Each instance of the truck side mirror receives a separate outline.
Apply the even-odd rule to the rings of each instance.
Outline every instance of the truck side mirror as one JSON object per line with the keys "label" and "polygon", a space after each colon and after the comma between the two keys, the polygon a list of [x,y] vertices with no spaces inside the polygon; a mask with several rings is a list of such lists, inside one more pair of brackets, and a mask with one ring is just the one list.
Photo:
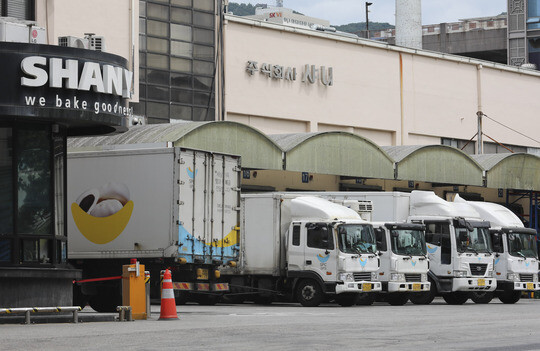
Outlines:
{"label": "truck side mirror", "polygon": [[462,242],[464,242],[468,241],[469,237],[469,234],[467,232],[461,231],[459,235],[459,240]]}
{"label": "truck side mirror", "polygon": [[376,240],[378,243],[383,241],[384,233],[385,233],[384,229],[379,227],[380,228],[376,228],[375,231]]}

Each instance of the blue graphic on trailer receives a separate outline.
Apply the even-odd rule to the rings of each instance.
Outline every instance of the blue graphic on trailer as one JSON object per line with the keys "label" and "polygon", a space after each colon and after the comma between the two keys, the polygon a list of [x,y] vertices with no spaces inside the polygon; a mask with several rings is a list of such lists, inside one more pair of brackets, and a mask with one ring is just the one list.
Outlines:
{"label": "blue graphic on trailer", "polygon": [[192,171],[190,167],[188,167],[187,170],[188,175],[191,179],[195,179],[194,178],[196,175],[198,171],[199,170]]}
{"label": "blue graphic on trailer", "polygon": [[234,249],[238,243],[238,239],[237,231],[233,230],[223,239],[213,243],[206,243],[194,237],[181,225],[179,225],[179,242],[181,245],[178,250],[180,256],[185,258],[189,263],[193,263],[193,255],[205,257],[212,255],[210,259],[221,259],[223,257],[234,259],[238,251]]}

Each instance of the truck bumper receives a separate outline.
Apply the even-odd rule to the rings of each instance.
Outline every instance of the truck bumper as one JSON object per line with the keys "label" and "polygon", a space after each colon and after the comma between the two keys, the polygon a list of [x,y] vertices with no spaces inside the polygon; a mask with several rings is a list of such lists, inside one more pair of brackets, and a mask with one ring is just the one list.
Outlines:
{"label": "truck bumper", "polygon": [[527,291],[533,291],[540,290],[540,283],[530,282],[513,282],[513,286],[514,290]]}
{"label": "truck bumper", "polygon": [[350,293],[355,292],[353,293],[364,292],[380,292],[382,289],[382,284],[379,282],[375,282],[363,281],[361,282],[347,282],[340,284],[336,284],[336,294],[346,293]]}
{"label": "truck bumper", "polygon": [[452,284],[452,291],[479,291],[477,292],[493,291],[497,288],[496,278],[473,277],[475,278],[454,278]]}
{"label": "truck bumper", "polygon": [[430,289],[431,283],[429,282],[388,282],[388,292],[420,292],[429,291]]}

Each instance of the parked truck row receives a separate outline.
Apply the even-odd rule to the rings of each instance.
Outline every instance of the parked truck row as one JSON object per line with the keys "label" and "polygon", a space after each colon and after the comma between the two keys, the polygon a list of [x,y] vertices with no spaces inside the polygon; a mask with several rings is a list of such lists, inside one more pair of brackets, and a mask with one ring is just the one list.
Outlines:
{"label": "parked truck row", "polygon": [[539,289],[535,234],[517,223],[497,222],[496,228],[489,232],[491,218],[464,201],[446,202],[431,192],[393,193],[368,193],[340,192],[240,194],[241,159],[237,156],[162,145],[145,148],[111,147],[97,151],[69,152],[68,157],[68,253],[71,264],[83,271],[83,280],[74,285],[75,304],[88,303],[97,311],[112,311],[121,301],[120,280],[114,279],[131,258],[137,258],[151,273],[151,296],[159,299],[161,269],[171,269],[176,300],[178,304],[189,300],[214,305],[221,297],[230,302],[253,301],[257,303],[270,303],[274,301],[296,301],[305,306],[316,306],[325,301],[334,301],[343,306],[372,303],[378,298],[396,306],[409,301],[419,304],[429,304],[437,294],[449,303],[460,304],[471,298],[477,303],[487,302],[497,295],[505,304],[519,300],[518,291]]}

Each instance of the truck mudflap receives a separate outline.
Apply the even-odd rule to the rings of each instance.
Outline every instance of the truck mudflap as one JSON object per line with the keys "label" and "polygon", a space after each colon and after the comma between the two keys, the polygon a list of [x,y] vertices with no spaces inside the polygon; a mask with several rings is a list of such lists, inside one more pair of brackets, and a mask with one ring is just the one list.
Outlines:
{"label": "truck mudflap", "polygon": [[430,291],[431,283],[427,281],[423,282],[388,282],[388,292],[421,292]]}
{"label": "truck mudflap", "polygon": [[513,282],[513,286],[514,290],[527,291],[533,291],[540,290],[540,283],[534,282]]}
{"label": "truck mudflap", "polygon": [[382,285],[380,282],[362,281],[360,282],[353,282],[339,283],[336,285],[335,292],[336,294],[356,292],[378,292],[382,291]]}
{"label": "truck mudflap", "polygon": [[497,283],[495,278],[483,277],[470,277],[468,278],[454,278],[452,282],[452,291],[475,291],[480,292],[493,291],[497,288]]}
{"label": "truck mudflap", "polygon": [[199,283],[177,282],[173,282],[173,290],[192,291],[211,291],[220,292],[229,291],[229,283]]}

